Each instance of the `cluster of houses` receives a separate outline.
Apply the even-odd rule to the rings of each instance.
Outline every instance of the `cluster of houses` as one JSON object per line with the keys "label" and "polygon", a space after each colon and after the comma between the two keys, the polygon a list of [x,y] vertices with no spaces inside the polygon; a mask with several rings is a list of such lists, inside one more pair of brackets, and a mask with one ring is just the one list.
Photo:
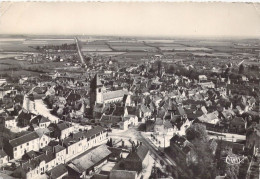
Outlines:
{"label": "cluster of houses", "polygon": [[[25,133],[14,138],[5,139],[0,150],[0,162],[2,166],[11,161],[19,161],[19,165],[13,170],[12,177],[32,178],[46,174],[52,178],[75,175],[80,178],[95,174],[103,164],[110,160],[113,156],[118,158],[116,165],[106,176],[115,179],[125,176],[130,176],[137,179],[142,165],[146,165],[149,150],[141,143],[133,145],[126,158],[120,157],[118,150],[123,151],[121,149],[100,145],[108,139],[108,132],[115,128],[123,131],[143,123],[145,132],[149,132],[151,141],[159,148],[177,147],[187,155],[191,150],[189,144],[185,138],[185,130],[195,123],[204,124],[209,132],[243,135],[246,139],[246,147],[251,149],[253,154],[259,146],[259,128],[257,122],[257,106],[259,102],[254,88],[250,89],[248,95],[234,94],[235,83],[229,78],[216,77],[212,78],[205,75],[199,75],[197,79],[191,79],[187,77],[166,73],[164,67],[149,63],[145,65],[139,64],[120,68],[110,60],[106,65],[100,63],[92,64],[85,74],[61,73],[57,72],[33,78],[21,78],[18,85],[5,83],[0,86],[0,117],[2,126],[14,133]],[[236,144],[237,148],[243,149],[243,146]],[[150,70],[155,66],[157,70]],[[226,138],[227,143],[232,142]],[[252,132],[248,133],[249,128]]]}

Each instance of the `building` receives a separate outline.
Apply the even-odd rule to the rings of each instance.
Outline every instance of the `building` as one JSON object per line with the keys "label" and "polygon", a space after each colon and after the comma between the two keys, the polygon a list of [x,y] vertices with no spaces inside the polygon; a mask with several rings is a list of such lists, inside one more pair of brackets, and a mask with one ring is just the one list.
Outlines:
{"label": "building", "polygon": [[121,171],[133,171],[137,173],[138,175],[142,170],[143,168],[147,167],[147,166],[149,162],[149,150],[146,146],[141,143],[136,145],[132,144],[132,149],[127,157],[116,164],[112,170]]}
{"label": "building", "polygon": [[108,159],[110,156],[111,152],[107,147],[106,145],[102,145],[98,147],[97,147],[90,151],[88,151],[84,153],[75,159],[71,161],[68,165],[68,168],[69,176],[71,176],[79,178],[83,178],[92,173],[97,171],[97,170],[102,164],[106,163]]}
{"label": "building", "polygon": [[63,123],[56,124],[54,123],[50,124],[49,128],[51,132],[51,136],[55,138],[57,138],[61,140],[65,139],[66,138],[72,133],[74,132],[74,126],[73,126],[68,123],[63,122]]}
{"label": "building", "polygon": [[159,147],[164,148],[170,146],[170,140],[174,134],[177,130],[176,126],[172,127],[174,126],[167,120],[163,120],[159,118],[157,118],[154,125],[154,131],[153,135],[154,139]]}
{"label": "building", "polygon": [[0,167],[1,167],[6,164],[8,163],[8,156],[5,152],[4,150],[0,150]]}
{"label": "building", "polygon": [[92,110],[93,111],[95,104],[103,104],[110,103],[119,102],[123,101],[124,96],[129,93],[125,90],[107,91],[106,92],[99,78],[98,74],[96,74],[94,78],[92,80],[90,84],[90,106]]}
{"label": "building", "polygon": [[36,127],[37,128],[46,128],[50,125],[51,121],[47,118],[42,116],[43,115],[38,115],[31,120],[31,124],[35,130]]}
{"label": "building", "polygon": [[62,139],[62,144],[66,149],[66,161],[68,161],[73,158],[77,156],[85,151],[94,147],[101,144],[102,142],[107,141],[107,131],[103,128],[99,126],[98,126],[94,128],[86,131],[81,131],[77,133],[73,133],[63,140]]}
{"label": "building", "polygon": [[6,142],[4,146],[4,149],[10,157],[12,159],[19,159],[27,152],[32,151],[30,150],[38,151],[40,148],[40,140],[39,136],[36,132],[32,132],[30,133]]}
{"label": "building", "polygon": [[62,179],[63,177],[68,175],[68,171],[65,165],[63,164],[61,164],[57,166],[47,172],[46,172],[49,177],[49,179]]}

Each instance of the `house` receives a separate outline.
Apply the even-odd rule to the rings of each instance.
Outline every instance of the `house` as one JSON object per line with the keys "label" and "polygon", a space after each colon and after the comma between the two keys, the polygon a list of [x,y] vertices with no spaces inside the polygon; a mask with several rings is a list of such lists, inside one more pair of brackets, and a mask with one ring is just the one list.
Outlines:
{"label": "house", "polygon": [[49,177],[49,179],[62,179],[63,177],[68,175],[68,171],[65,165],[63,164],[61,164],[57,166],[47,172],[46,172]]}
{"label": "house", "polygon": [[199,78],[199,82],[207,81],[207,77],[204,75],[199,75],[198,80]]}
{"label": "house", "polygon": [[12,159],[20,159],[25,153],[31,151],[31,150],[38,151],[40,148],[40,144],[39,146],[40,139],[38,134],[35,131],[30,133],[14,139],[5,142],[4,149],[10,157]]}
{"label": "house", "polygon": [[47,118],[42,116],[43,115],[39,115],[35,116],[31,121],[31,125],[35,128],[33,129],[38,128],[46,128],[50,125],[51,121]]}
{"label": "house", "polygon": [[50,136],[50,132],[48,128],[40,128],[34,131],[38,134],[39,138],[39,145],[40,149],[46,146],[47,146],[51,139]]}
{"label": "house", "polygon": [[150,119],[152,115],[152,110],[148,109],[150,108],[148,107],[143,104],[142,104],[138,106],[138,117],[142,119],[141,121],[144,122],[146,120]]}
{"label": "house", "polygon": [[56,124],[53,124],[55,123],[50,124],[49,128],[51,132],[51,136],[55,138],[57,138],[61,140],[62,140],[69,136],[74,130],[74,126],[72,126],[68,123],[64,122]]}
{"label": "house", "polygon": [[44,153],[41,153],[37,156],[35,156],[27,161],[22,161],[20,165],[12,174],[13,177],[20,178],[24,178],[29,179],[38,178],[42,176],[47,171],[52,169],[56,166],[55,161],[55,154],[52,152],[48,152],[48,151]]}
{"label": "house", "polygon": [[69,176],[71,176],[79,178],[83,178],[92,173],[97,171],[98,168],[102,165],[107,162],[107,161],[110,156],[111,152],[107,147],[106,145],[102,145],[100,146],[95,148],[90,151],[87,151],[82,154],[71,161],[68,165],[68,170]]}
{"label": "house", "polygon": [[209,82],[202,82],[197,84],[201,86],[201,87],[208,88],[215,88],[215,84],[211,81]]}
{"label": "house", "polygon": [[188,119],[180,119],[182,120],[177,120],[175,123],[176,128],[177,126],[177,131],[175,128],[176,134],[177,134],[181,136],[182,136],[186,135],[186,131],[191,125],[193,121],[191,121]]}
{"label": "house", "polygon": [[[138,125],[138,118],[136,115],[129,114],[128,111],[129,107],[120,106],[116,106],[112,107],[109,106],[108,110],[104,113],[106,113],[109,115],[103,114],[98,122],[100,122],[102,126],[111,127],[113,126],[114,127],[116,126],[123,130],[129,129],[127,128],[130,126],[134,126]],[[134,114],[136,113],[132,111],[131,111]],[[133,108],[132,106],[131,109]]]}
{"label": "house", "polygon": [[171,139],[173,135],[177,130],[176,125],[174,128],[172,125],[169,120],[163,120],[159,118],[157,118],[154,125],[154,131],[153,135],[154,139],[159,146],[159,147],[164,148],[168,147],[170,144],[170,139]]}
{"label": "house", "polygon": [[216,124],[220,122],[218,121],[220,121],[218,117],[219,115],[218,111],[213,111],[215,112],[205,114],[205,112],[203,115],[199,117],[198,116],[198,120],[204,123]]}
{"label": "house", "polygon": [[138,124],[138,120],[137,116],[132,115],[128,115],[124,117],[123,117],[121,122],[119,122],[120,129],[125,130],[126,130],[131,126],[137,126]]}
{"label": "house", "polygon": [[236,117],[230,121],[229,128],[231,132],[242,133],[240,132],[245,132],[246,128],[246,124],[247,124],[245,120],[241,117]]}
{"label": "house", "polygon": [[133,144],[131,152],[128,155],[125,159],[123,159],[119,162],[113,167],[112,171],[114,170],[118,171],[116,170],[123,171],[121,170],[130,171],[135,171],[138,175],[142,170],[142,169],[148,165],[149,161],[149,150],[146,146],[141,143],[136,145]]}
{"label": "house", "polygon": [[6,164],[8,163],[8,156],[5,152],[4,150],[0,150],[0,167],[1,167]]}
{"label": "house", "polygon": [[13,116],[9,116],[5,118],[5,127],[9,129],[16,128],[17,127],[17,123],[14,117]]}
{"label": "house", "polygon": [[112,161],[116,161],[120,160],[122,152],[122,148],[108,147],[108,148],[111,152],[111,154],[109,160]]}
{"label": "house", "polygon": [[63,145],[66,149],[66,161],[67,161],[78,155],[87,150],[90,149],[95,146],[100,145],[103,141],[107,140],[107,131],[103,128],[99,126],[96,127],[86,131],[81,131],[77,133],[73,133],[63,140],[62,141],[62,147]]}

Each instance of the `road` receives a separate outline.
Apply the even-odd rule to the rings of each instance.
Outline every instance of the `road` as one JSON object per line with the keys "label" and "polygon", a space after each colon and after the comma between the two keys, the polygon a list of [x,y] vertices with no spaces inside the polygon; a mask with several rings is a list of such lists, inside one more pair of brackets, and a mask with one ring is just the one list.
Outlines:
{"label": "road", "polygon": [[75,39],[74,37],[77,47],[77,51],[81,61],[81,63],[85,65],[85,63],[81,50],[78,39],[77,38],[76,36]]}
{"label": "road", "polygon": [[157,159],[164,161],[165,164],[176,166],[176,164],[169,156],[165,155],[166,156],[161,156],[158,154],[158,150],[151,142],[151,141],[142,136],[141,132],[140,132],[136,130],[137,128],[135,127],[133,128],[131,128],[126,131],[125,131],[118,133],[109,133],[109,136],[113,138],[114,137],[122,138],[123,139],[127,140],[131,139],[133,140],[137,140],[143,143]]}

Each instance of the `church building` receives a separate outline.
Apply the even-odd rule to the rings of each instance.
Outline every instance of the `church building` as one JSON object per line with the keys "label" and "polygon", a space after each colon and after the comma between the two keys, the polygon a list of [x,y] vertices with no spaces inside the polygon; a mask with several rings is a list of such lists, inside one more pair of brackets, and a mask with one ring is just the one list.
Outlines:
{"label": "church building", "polygon": [[92,110],[96,104],[104,104],[111,103],[120,102],[122,101],[125,94],[128,94],[128,91],[126,90],[107,91],[106,90],[101,82],[99,77],[97,73],[94,78],[92,80],[90,84],[90,106]]}

